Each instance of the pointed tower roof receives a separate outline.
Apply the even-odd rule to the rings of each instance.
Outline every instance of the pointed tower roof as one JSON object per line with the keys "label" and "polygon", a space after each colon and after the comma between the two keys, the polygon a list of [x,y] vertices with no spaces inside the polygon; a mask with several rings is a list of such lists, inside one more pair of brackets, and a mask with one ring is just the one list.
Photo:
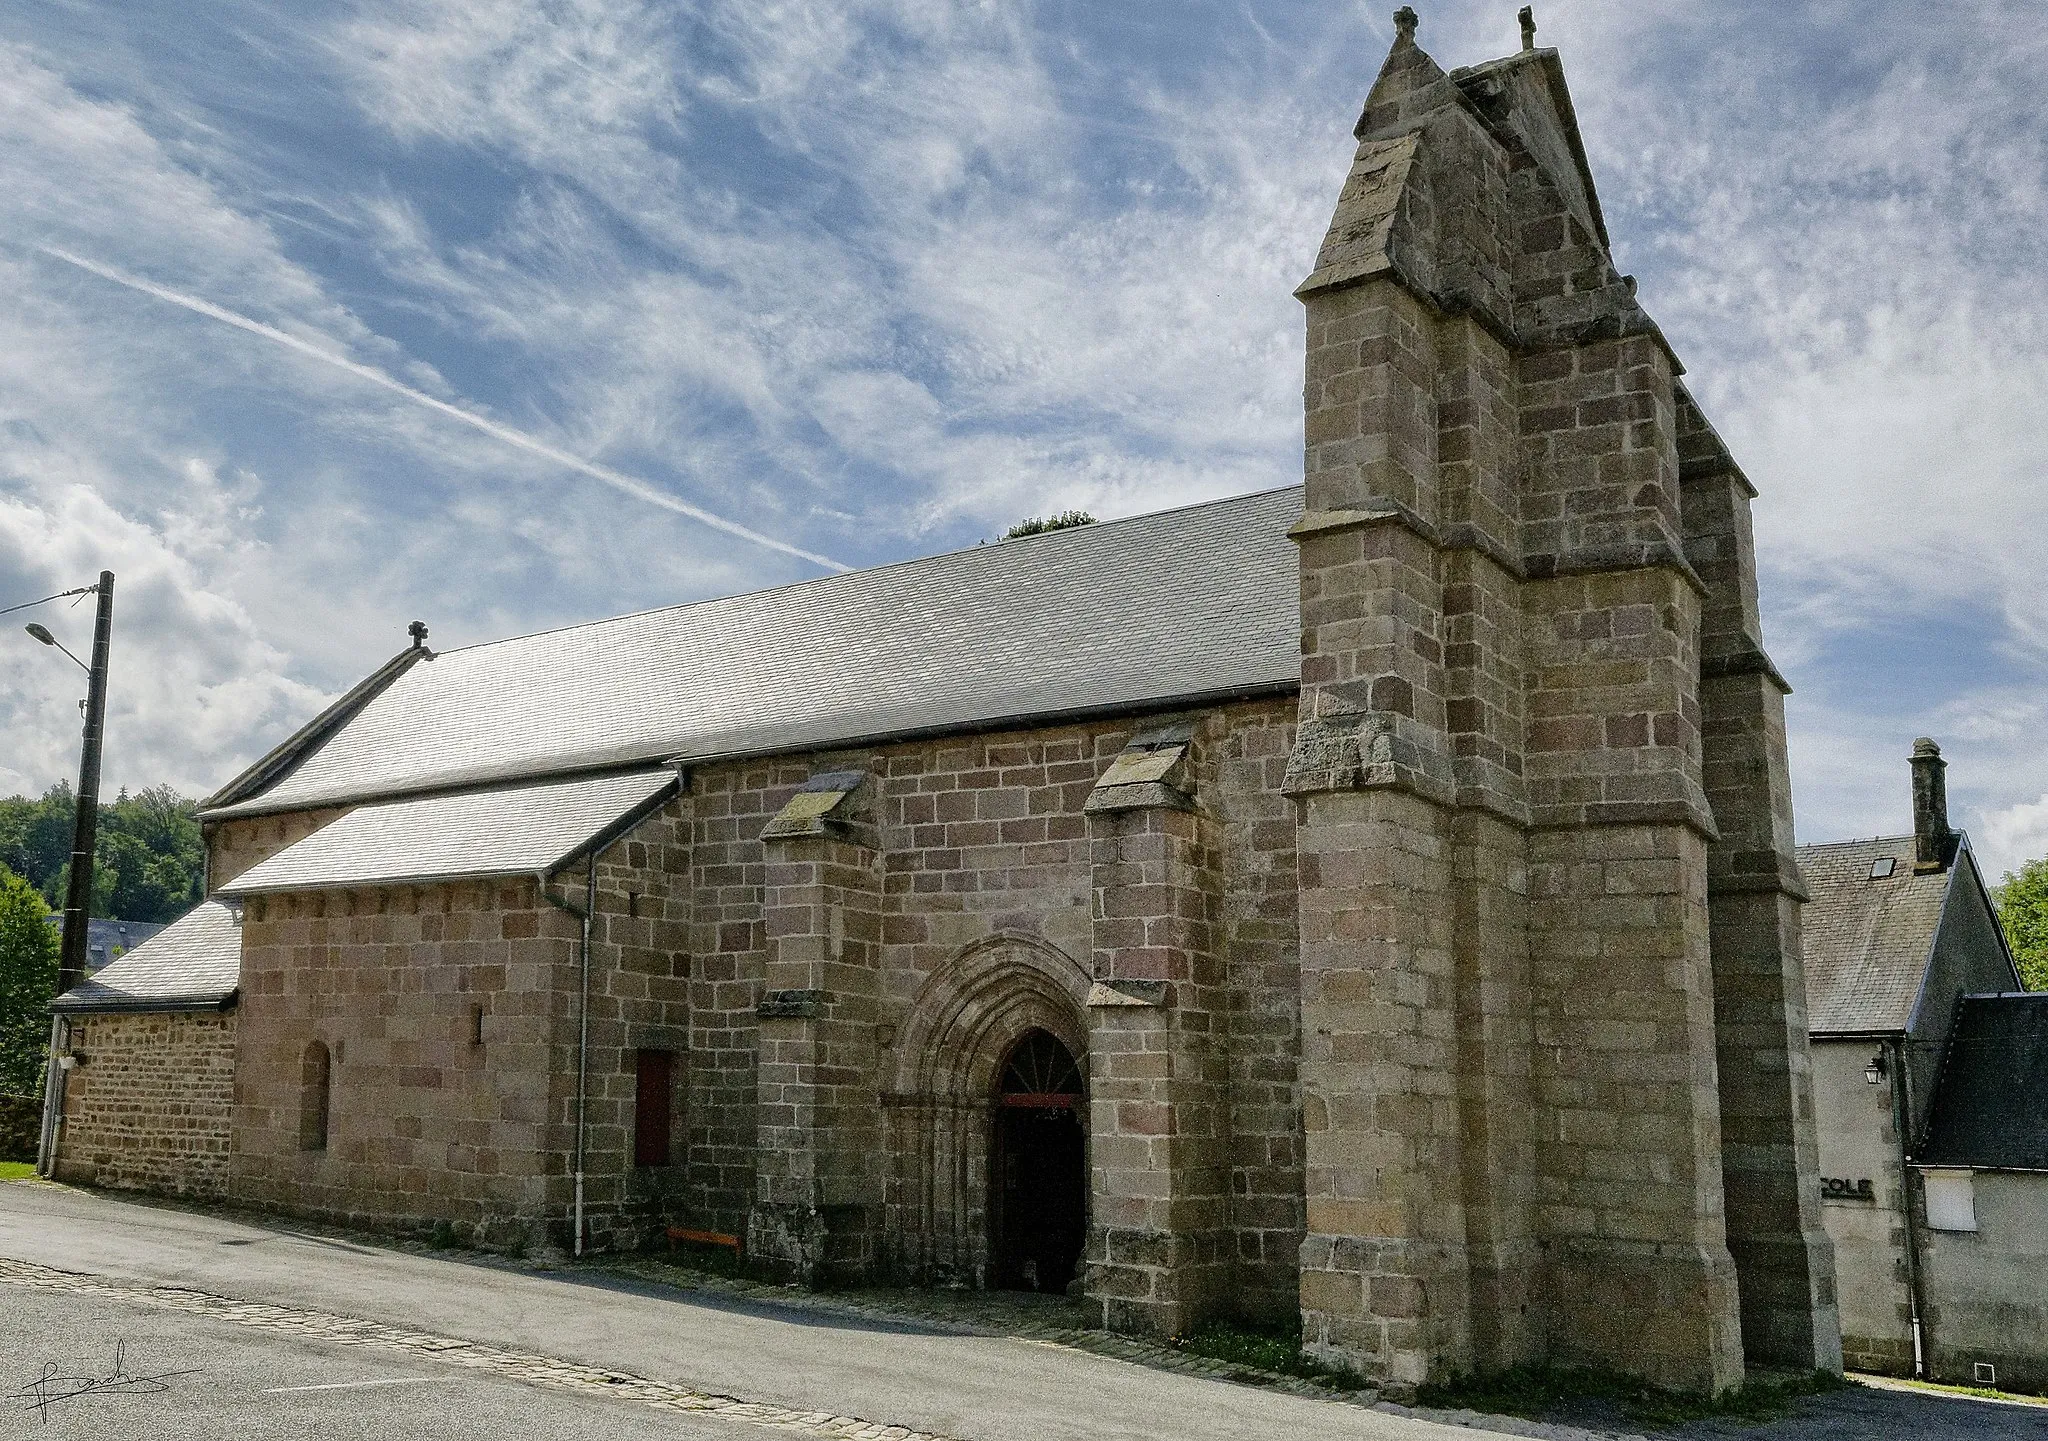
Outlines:
{"label": "pointed tower roof", "polygon": [[1524,49],[1514,55],[1446,72],[1417,42],[1418,17],[1405,5],[1395,15],[1395,37],[1355,126],[1358,148],[1312,272],[1295,293],[1300,297],[1386,275],[1446,313],[1469,314],[1506,341],[1533,347],[1629,333],[1663,338],[1635,298],[1633,281],[1613,266],[1607,231],[1558,51],[1534,46],[1533,14],[1522,14]]}
{"label": "pointed tower roof", "polygon": [[1534,157],[1605,248],[1610,242],[1559,53],[1555,48],[1530,48],[1511,56],[1453,70],[1447,78],[1466,96],[1483,120],[1507,133]]}
{"label": "pointed tower roof", "polygon": [[1411,8],[1404,5],[1393,15],[1397,34],[1354,128],[1354,136],[1363,139],[1369,132],[1402,126],[1403,120],[1412,120],[1441,104],[1445,96],[1440,88],[1449,77],[1415,40],[1419,18]]}

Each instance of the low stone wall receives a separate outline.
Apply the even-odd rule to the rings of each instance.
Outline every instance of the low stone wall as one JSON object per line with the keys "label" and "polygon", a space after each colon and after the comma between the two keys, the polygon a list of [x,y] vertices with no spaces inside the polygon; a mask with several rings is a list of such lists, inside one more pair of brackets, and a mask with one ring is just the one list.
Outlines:
{"label": "low stone wall", "polygon": [[0,1162],[31,1162],[36,1159],[39,1144],[42,1104],[40,1098],[0,1093]]}
{"label": "low stone wall", "polygon": [[68,1182],[204,1198],[223,1196],[226,1188],[234,1082],[236,1018],[233,1013],[146,1013],[92,1016],[72,1022],[72,1049],[84,1062],[67,1073],[63,1126],[58,1145],[57,1178]]}

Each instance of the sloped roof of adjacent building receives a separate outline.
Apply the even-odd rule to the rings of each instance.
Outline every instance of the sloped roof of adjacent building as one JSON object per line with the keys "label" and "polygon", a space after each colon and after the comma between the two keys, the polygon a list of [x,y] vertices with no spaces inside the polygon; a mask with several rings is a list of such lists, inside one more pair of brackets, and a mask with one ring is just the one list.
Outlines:
{"label": "sloped roof of adjacent building", "polygon": [[1935,1090],[1927,1139],[1913,1158],[1920,1165],[2048,1171],[2048,992],[1967,997],[1961,1002]]}
{"label": "sloped roof of adjacent building", "polygon": [[229,907],[211,899],[97,972],[82,984],[58,997],[51,1009],[66,1013],[214,1009],[226,1007],[238,988],[241,945],[239,919]]}
{"label": "sloped roof of adjacent building", "polygon": [[308,746],[293,740],[206,804],[208,818],[271,812],[654,761],[697,761],[1152,706],[1292,687],[1299,681],[1298,569],[1288,529],[1302,512],[1299,486],[1117,521],[1078,527],[725,599],[702,601],[433,655],[390,672],[344,719],[323,713],[324,734]]}
{"label": "sloped roof of adjacent building", "polygon": [[[1930,874],[1914,874],[1915,840],[1910,836],[1799,846],[1796,856],[1812,897],[1802,911],[1809,1028],[1813,1034],[1905,1031],[1912,1017],[1956,866]],[[1893,863],[1890,876],[1873,878],[1873,864],[1889,858]]]}
{"label": "sloped roof of adjacent building", "polygon": [[673,795],[679,784],[675,770],[662,768],[390,801],[359,807],[273,855],[220,888],[220,895],[237,896],[370,885],[425,884],[463,879],[551,872],[596,840],[623,833]]}

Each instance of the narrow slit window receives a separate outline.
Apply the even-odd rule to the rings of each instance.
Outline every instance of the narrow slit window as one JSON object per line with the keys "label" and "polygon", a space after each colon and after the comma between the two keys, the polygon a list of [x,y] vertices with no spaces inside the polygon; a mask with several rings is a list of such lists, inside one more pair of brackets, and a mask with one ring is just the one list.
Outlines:
{"label": "narrow slit window", "polygon": [[675,1059],[673,1051],[643,1049],[636,1052],[636,1086],[634,1119],[633,1164],[637,1167],[665,1167],[671,1163],[670,1146]]}
{"label": "narrow slit window", "polygon": [[316,1039],[309,1044],[303,1055],[299,1138],[301,1151],[318,1152],[327,1150],[330,1113],[331,1063],[327,1045]]}

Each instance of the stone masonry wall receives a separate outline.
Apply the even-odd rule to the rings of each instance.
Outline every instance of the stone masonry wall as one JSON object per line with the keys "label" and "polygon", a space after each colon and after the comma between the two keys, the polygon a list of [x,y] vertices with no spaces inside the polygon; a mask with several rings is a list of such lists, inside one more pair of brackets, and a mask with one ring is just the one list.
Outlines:
{"label": "stone masonry wall", "polygon": [[1285,789],[1299,800],[1303,1093],[1307,1148],[1302,1304],[1307,1348],[1396,1385],[1543,1360],[1622,1367],[1664,1384],[1713,1390],[1738,1382],[1750,1358],[1803,1368],[1837,1365],[1827,1250],[1807,1185],[1814,1167],[1780,698],[1757,636],[1748,514],[1677,378],[1681,367],[1611,258],[1554,52],[1537,50],[1447,74],[1414,42],[1418,17],[1407,7],[1356,130],[1360,145],[1302,298],[1307,310],[1304,515],[1298,525],[1303,648],[1300,726]]}
{"label": "stone masonry wall", "polygon": [[[782,1209],[799,1174],[807,1194],[844,1196],[826,1214],[872,1239],[816,1237],[817,1255],[870,1255],[881,1271],[910,1279],[979,1281],[987,1261],[987,1108],[1001,1051],[1030,1024],[1055,1031],[1085,1064],[1089,1024],[1079,994],[1055,994],[1054,970],[1085,992],[1094,940],[1092,856],[1083,806],[1100,775],[1146,720],[1053,727],[705,767],[690,776],[691,1042],[687,1208],[691,1228],[743,1236],[760,1200]],[[1230,1072],[1228,1111],[1212,1141],[1237,1286],[1230,1308],[1270,1318],[1293,1314],[1300,1219],[1300,1134],[1294,1072],[1298,1030],[1291,805],[1275,788],[1292,739],[1292,702],[1282,699],[1224,706],[1202,718],[1193,752],[1195,796],[1214,817],[1223,855],[1218,946],[1226,972],[1218,1063]],[[879,1097],[883,1121],[878,1192],[845,1168],[829,1183],[804,1167],[839,1164],[823,1151],[791,1173],[785,1104],[836,1105],[821,1093],[779,1091],[774,1114],[761,1108],[771,1060],[757,1049],[772,1028],[779,1055],[872,1053],[872,1077],[817,1057]],[[853,770],[871,777],[859,807],[867,860],[822,841],[761,843],[762,830],[811,774]],[[865,978],[845,969],[869,904],[879,925],[870,998]],[[819,989],[818,1016],[756,1014],[764,995]],[[772,1150],[776,1180],[757,1183],[758,1169]],[[880,892],[865,900],[865,867],[873,864]],[[778,1089],[796,1074],[773,1062]],[[975,1017],[971,1036],[955,1025],[965,1013]]]}
{"label": "stone masonry wall", "polygon": [[[572,1199],[580,920],[543,900],[533,880],[255,897],[246,902],[231,1193],[236,1200],[382,1226],[418,1228],[446,1221],[488,1245],[566,1243]],[[592,1236],[642,1227],[669,1203],[675,1179],[634,1173],[629,1161],[637,1047],[687,1052],[687,1024],[677,967],[687,931],[671,914],[672,877],[687,869],[677,846],[683,832],[673,814],[651,818],[601,858],[593,942],[586,1206]],[[328,1057],[328,1127],[324,1146],[310,1142],[305,1127],[315,1043]],[[560,878],[559,892],[580,906],[584,889],[580,872]]]}
{"label": "stone masonry wall", "polygon": [[221,1198],[227,1186],[237,1018],[234,1012],[158,1012],[74,1017],[71,1023],[72,1050],[85,1060],[67,1074],[56,1171],[57,1179],[74,1183],[207,1199]]}
{"label": "stone masonry wall", "polygon": [[[654,1220],[766,1243],[763,1216],[776,1216],[790,1255],[818,1257],[829,1274],[981,1281],[987,1255],[988,1118],[1000,1056],[1029,1027],[1052,1030],[1086,1065],[1095,1015],[1085,1003],[1096,940],[1097,867],[1083,806],[1104,770],[1150,720],[1136,718],[700,767],[668,810],[606,853],[600,865],[586,1202],[593,1243],[642,1237]],[[447,1220],[498,1244],[533,1238],[536,1217],[557,1241],[569,1201],[576,923],[526,881],[254,898],[247,905],[235,1192],[241,1199],[408,1228]],[[1199,1255],[1231,1279],[1198,1287],[1203,1307],[1285,1319],[1296,1308],[1302,1152],[1294,1063],[1299,1040],[1292,804],[1277,789],[1294,734],[1291,699],[1233,703],[1195,717],[1187,791],[1201,812],[1215,898],[1199,988],[1182,996],[1213,1069],[1199,1135],[1175,1141],[1177,1163],[1209,1176]],[[629,1168],[634,1050],[649,1046],[678,1054],[675,1165],[659,1175]],[[766,825],[812,774],[862,771],[860,839],[762,841]],[[330,1048],[331,1122],[326,1152],[301,1150],[298,1127],[306,1048],[317,1038]],[[243,867],[311,825],[288,817],[220,826],[214,838]],[[581,872],[558,877],[557,893],[580,905]]]}
{"label": "stone masonry wall", "polygon": [[207,883],[210,890],[223,886],[288,846],[346,814],[349,807],[332,807],[216,822],[206,827],[207,855]]}

